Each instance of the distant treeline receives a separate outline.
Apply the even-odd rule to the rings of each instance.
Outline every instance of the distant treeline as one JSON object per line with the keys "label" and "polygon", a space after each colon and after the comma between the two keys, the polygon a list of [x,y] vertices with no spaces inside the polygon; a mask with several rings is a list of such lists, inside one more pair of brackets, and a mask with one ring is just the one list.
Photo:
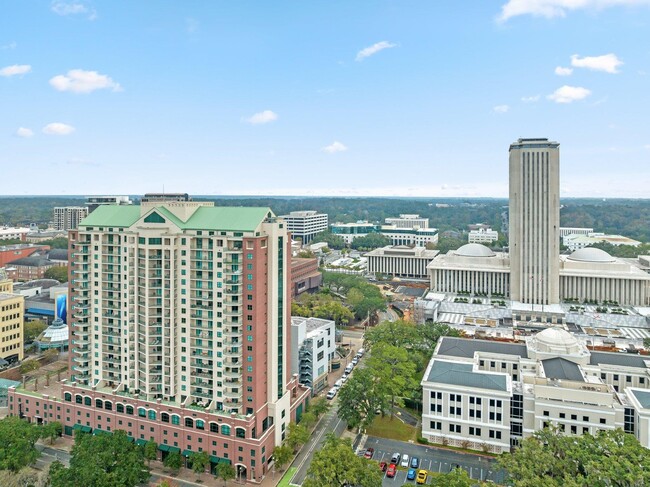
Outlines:
{"label": "distant treeline", "polygon": [[[221,206],[269,206],[278,216],[296,210],[314,210],[327,213],[331,222],[353,222],[359,220],[368,220],[374,222],[383,222],[384,218],[413,213],[430,218],[431,225],[441,230],[465,230],[470,223],[487,223],[497,230],[502,230],[502,215],[507,209],[507,199],[428,198],[396,198],[360,197],[356,198],[332,197],[223,197],[200,196],[195,200],[211,200]],[[623,235],[645,242],[650,241],[650,200],[636,200],[614,199],[606,200],[584,199],[564,199],[562,203],[561,226],[593,227],[595,231]],[[78,197],[43,196],[39,197],[0,197],[0,223],[13,225],[33,223],[46,223],[52,220],[54,206],[71,206],[83,204],[83,199]],[[436,204],[451,205],[437,208]]]}

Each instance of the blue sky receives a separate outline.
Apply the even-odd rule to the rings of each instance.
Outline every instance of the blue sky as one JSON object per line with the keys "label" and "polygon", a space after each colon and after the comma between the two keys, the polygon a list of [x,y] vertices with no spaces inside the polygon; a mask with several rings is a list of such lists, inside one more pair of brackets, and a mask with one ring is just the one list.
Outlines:
{"label": "blue sky", "polygon": [[560,142],[562,196],[650,197],[650,0],[620,0],[326,1],[169,1],[147,2],[4,0],[0,17],[0,194],[133,194],[162,190],[206,194],[448,196],[507,196],[507,146],[519,137],[548,137]]}

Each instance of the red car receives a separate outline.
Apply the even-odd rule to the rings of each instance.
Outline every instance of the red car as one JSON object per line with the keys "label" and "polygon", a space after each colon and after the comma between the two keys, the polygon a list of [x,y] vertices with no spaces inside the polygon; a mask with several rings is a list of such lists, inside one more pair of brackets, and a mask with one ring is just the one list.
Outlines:
{"label": "red car", "polygon": [[387,468],[388,468],[388,464],[387,463],[382,461],[379,465],[380,469],[382,472],[386,472]]}
{"label": "red car", "polygon": [[374,448],[369,448],[365,451],[364,456],[366,459],[370,459],[373,457],[374,453]]}
{"label": "red car", "polygon": [[386,477],[390,478],[394,478],[396,474],[397,468],[396,464],[390,464],[386,472]]}

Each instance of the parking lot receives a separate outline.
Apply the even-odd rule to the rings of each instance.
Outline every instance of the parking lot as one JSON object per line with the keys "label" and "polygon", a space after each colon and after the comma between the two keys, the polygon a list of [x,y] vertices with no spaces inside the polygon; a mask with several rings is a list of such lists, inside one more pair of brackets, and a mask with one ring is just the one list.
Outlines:
{"label": "parking lot", "polygon": [[[446,473],[458,466],[466,470],[471,478],[478,480],[490,480],[501,484],[504,480],[504,472],[496,467],[496,460],[490,457],[469,454],[441,448],[373,437],[368,437],[363,448],[375,448],[373,459],[379,462],[384,461],[390,463],[391,456],[395,453],[407,454],[410,458],[414,456],[420,459],[420,468],[425,469],[430,472]],[[415,482],[406,480],[407,470],[398,470],[397,475],[393,478],[384,477],[382,486],[389,487],[400,486],[408,482]]]}

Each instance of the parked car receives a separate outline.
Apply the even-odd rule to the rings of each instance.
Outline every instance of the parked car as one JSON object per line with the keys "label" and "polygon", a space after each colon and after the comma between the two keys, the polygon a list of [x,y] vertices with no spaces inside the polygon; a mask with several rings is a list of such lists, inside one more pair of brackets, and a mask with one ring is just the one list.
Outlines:
{"label": "parked car", "polygon": [[333,387],[335,388],[330,389],[327,394],[326,397],[328,400],[333,400],[337,393],[337,388]]}
{"label": "parked car", "polygon": [[407,454],[403,454],[402,456],[401,465],[403,467],[409,467],[409,457]]}
{"label": "parked car", "polygon": [[351,362],[352,364],[352,365],[356,366],[357,365],[359,360],[358,359],[357,357],[354,357]]}
{"label": "parked car", "polygon": [[413,469],[418,469],[420,462],[418,458],[417,457],[413,457],[411,458],[410,467]]}
{"label": "parked car", "polygon": [[365,451],[364,456],[365,458],[370,459],[373,457],[374,453],[374,448],[369,448]]}
{"label": "parked car", "polygon": [[366,350],[362,348],[358,350],[357,355],[362,356],[364,355],[365,351]]}
{"label": "parked car", "polygon": [[412,468],[410,468],[407,473],[406,479],[409,480],[414,480],[416,476],[416,470]]}
{"label": "parked car", "polygon": [[385,473],[388,467],[388,464],[385,462],[383,461],[379,463],[380,470]]}
{"label": "parked car", "polygon": [[388,468],[386,472],[386,476],[390,478],[394,478],[396,474],[397,470],[397,465],[393,463],[391,463]]}
{"label": "parked car", "polygon": [[343,385],[344,381],[343,383],[342,379],[340,379],[335,382],[334,387],[339,388]]}
{"label": "parked car", "polygon": [[401,456],[402,455],[398,453],[394,453],[391,458],[391,464],[398,464],[400,460]]}
{"label": "parked car", "polygon": [[427,471],[423,469],[419,469],[417,473],[416,483],[419,484],[425,484],[427,480]]}

